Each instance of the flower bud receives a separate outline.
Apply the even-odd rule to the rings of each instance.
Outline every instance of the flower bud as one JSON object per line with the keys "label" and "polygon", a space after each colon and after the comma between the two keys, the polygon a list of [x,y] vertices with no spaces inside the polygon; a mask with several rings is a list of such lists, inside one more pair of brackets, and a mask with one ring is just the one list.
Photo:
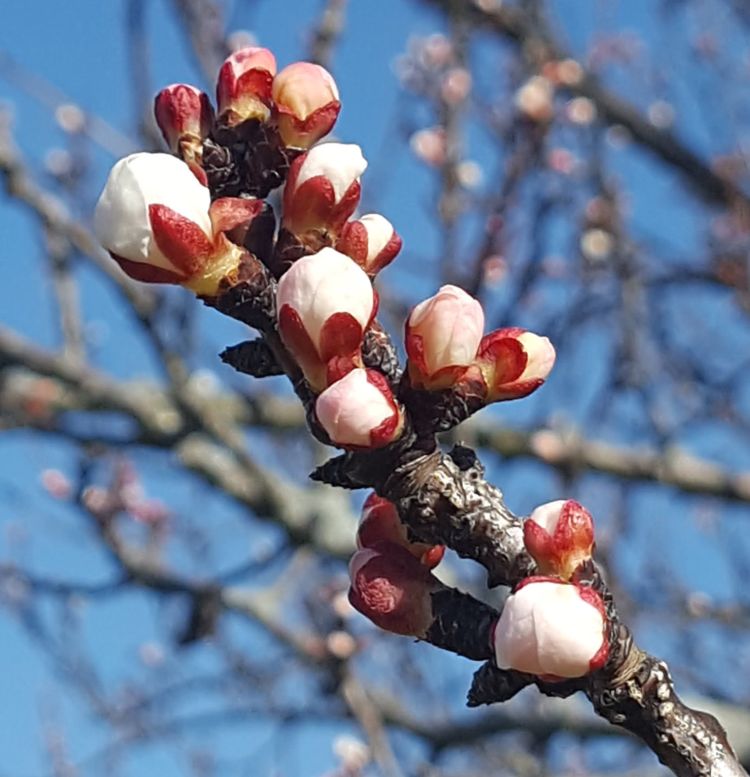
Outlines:
{"label": "flower bud", "polygon": [[487,401],[491,402],[525,397],[542,385],[549,374],[555,362],[555,350],[548,339],[519,328],[507,328],[498,330],[487,335],[482,339],[477,356],[477,362],[487,386]]}
{"label": "flower bud", "polygon": [[299,237],[310,230],[320,230],[337,233],[356,208],[360,197],[360,177],[368,165],[359,146],[352,144],[324,143],[299,156],[291,165],[283,197],[283,228]]}
{"label": "flower bud", "polygon": [[568,581],[580,564],[591,558],[594,539],[593,521],[591,515],[584,507],[574,500],[559,500],[538,506],[524,523],[524,541],[527,551],[537,563],[540,574],[556,576]]}
{"label": "flower bud", "polygon": [[482,336],[484,324],[484,313],[478,301],[456,286],[446,285],[441,288],[436,295],[418,304],[412,311],[407,321],[405,330],[406,350],[409,358],[408,365],[410,380],[414,387],[432,390],[444,389],[453,385],[474,361]]}
{"label": "flower bud", "polygon": [[154,110],[156,121],[168,146],[173,153],[177,153],[189,164],[193,162],[200,163],[203,140],[208,136],[214,120],[213,109],[207,95],[191,85],[183,84],[174,84],[161,90],[155,99]]}
{"label": "flower bud", "polygon": [[326,386],[325,366],[332,358],[341,357],[358,361],[364,333],[376,313],[377,297],[370,281],[366,274],[346,256],[331,248],[325,248],[316,253],[300,258],[280,279],[277,290],[277,305],[280,335],[285,345],[298,362],[311,386],[318,392]]}
{"label": "flower bud", "polygon": [[327,388],[317,397],[314,414],[334,445],[347,449],[370,449],[382,447],[396,440],[403,430],[403,414],[395,399],[385,378],[374,370],[355,368]]}
{"label": "flower bud", "polygon": [[286,147],[307,149],[330,131],[338,116],[340,109],[339,94],[335,81],[328,71],[319,65],[307,62],[297,62],[286,67],[274,78],[272,94],[276,107],[276,117],[279,134]]}
{"label": "flower bud", "polygon": [[337,244],[337,249],[351,258],[372,277],[392,261],[401,249],[402,241],[390,222],[379,214],[374,213],[365,215],[356,220],[346,223],[342,229]]}
{"label": "flower bud", "polygon": [[263,206],[262,201],[222,198],[211,204],[209,190],[198,181],[184,162],[168,154],[143,152],[131,155],[119,161],[111,171],[95,210],[94,227],[98,239],[127,275],[139,281],[181,284],[201,295],[215,295],[221,282],[235,274],[244,251],[224,238],[223,232],[253,218]]}
{"label": "flower bud", "polygon": [[529,120],[536,123],[544,124],[550,121],[554,115],[554,89],[552,84],[545,76],[533,76],[516,91],[514,102],[518,111]]}
{"label": "flower bud", "polygon": [[220,68],[217,84],[217,101],[219,117],[224,124],[233,126],[247,120],[257,120],[263,122],[269,120],[272,101],[272,84],[276,69],[276,62],[274,56],[268,49],[257,47],[247,47],[238,50],[229,56]]}
{"label": "flower bud", "polygon": [[608,644],[605,633],[606,621],[603,603],[598,594],[590,588],[540,577],[531,577],[521,582],[514,592],[507,598],[493,635],[496,665],[501,669],[511,669],[536,675],[547,681],[581,677],[602,667],[608,658]]}
{"label": "flower bud", "polygon": [[353,607],[379,627],[393,633],[423,638],[433,621],[431,594],[438,587],[438,582],[424,565],[400,546],[381,541],[375,547],[358,550],[353,556],[349,566],[351,584],[349,600]]}
{"label": "flower bud", "polygon": [[377,543],[385,541],[402,547],[418,559],[427,567],[431,569],[436,566],[442,560],[445,550],[444,546],[410,541],[408,537],[407,529],[401,521],[395,505],[388,500],[383,498],[372,492],[365,501],[357,534],[357,545],[358,549],[375,547]]}

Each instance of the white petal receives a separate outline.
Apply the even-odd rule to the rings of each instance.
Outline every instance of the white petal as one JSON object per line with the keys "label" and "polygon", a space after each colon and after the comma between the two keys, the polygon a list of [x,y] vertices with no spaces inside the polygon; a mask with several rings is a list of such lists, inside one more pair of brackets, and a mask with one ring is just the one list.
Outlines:
{"label": "white petal", "polygon": [[296,184],[297,188],[311,178],[318,176],[325,176],[332,184],[336,203],[338,203],[352,184],[358,180],[367,167],[367,162],[362,155],[361,148],[355,144],[325,143],[313,147],[308,153],[299,171]]}
{"label": "white petal", "polygon": [[497,666],[502,669],[513,669],[534,674],[542,674],[543,671],[539,662],[532,608],[529,603],[517,599],[518,594],[512,594],[506,601],[495,631],[495,656]]}
{"label": "white petal", "polygon": [[528,519],[533,521],[550,535],[554,534],[561,512],[563,506],[567,500],[557,500],[552,502],[546,503],[535,508]]}
{"label": "white petal", "polygon": [[333,441],[343,445],[370,446],[370,432],[393,415],[393,407],[378,389],[367,380],[366,369],[355,369],[321,393],[316,402],[316,416]]}
{"label": "white petal", "polygon": [[582,676],[588,672],[591,659],[596,655],[603,642],[603,619],[598,610],[581,598],[575,586],[548,583],[549,589],[548,599],[544,602],[539,601],[534,610],[534,617],[540,664],[546,673],[567,677]]}
{"label": "white petal", "polygon": [[563,677],[581,677],[589,671],[590,662],[602,646],[604,622],[601,613],[592,605],[582,599],[576,586],[562,583],[541,581],[529,583],[507,598],[495,631],[496,662],[500,668],[510,668],[535,674],[551,674]]}
{"label": "white petal", "polygon": [[416,306],[409,317],[409,324],[412,331],[423,338],[425,361],[429,372],[433,373],[444,367],[469,364],[476,355],[483,332],[484,324],[484,314],[480,303],[461,289],[451,285],[442,286],[436,295]]}
{"label": "white petal", "polygon": [[368,261],[373,260],[382,251],[393,236],[394,230],[392,225],[386,218],[379,214],[375,213],[362,216],[359,220],[365,227],[368,235],[368,252],[367,257]]}
{"label": "white petal", "polygon": [[519,380],[526,380],[539,378],[546,379],[554,364],[556,356],[555,350],[548,338],[539,336],[531,332],[525,332],[517,338],[528,355],[528,362]]}

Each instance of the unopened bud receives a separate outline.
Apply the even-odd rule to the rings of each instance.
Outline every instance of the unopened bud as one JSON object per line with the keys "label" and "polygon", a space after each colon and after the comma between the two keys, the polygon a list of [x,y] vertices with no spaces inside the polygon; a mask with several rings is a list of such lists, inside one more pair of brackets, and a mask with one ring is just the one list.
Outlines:
{"label": "unopened bud", "polygon": [[373,548],[379,543],[385,541],[401,546],[418,559],[429,568],[433,568],[442,560],[445,550],[444,546],[410,541],[408,537],[407,529],[401,521],[395,505],[388,500],[383,498],[372,492],[365,501],[357,534],[357,548]]}
{"label": "unopened bud", "polygon": [[477,356],[477,365],[481,371],[487,387],[487,402],[522,398],[533,392],[543,384],[552,369],[555,359],[555,350],[548,339],[519,328],[507,328],[494,331],[483,338]]}
{"label": "unopened bud", "polygon": [[276,69],[276,62],[272,53],[267,49],[259,47],[248,47],[236,51],[227,58],[220,69],[217,84],[217,101],[219,117],[224,124],[233,126],[247,120],[255,120],[263,122],[269,120],[272,101],[272,84]]}
{"label": "unopened bud", "polygon": [[362,269],[346,256],[331,248],[325,248],[318,252],[300,259],[280,278],[277,290],[277,305],[281,338],[300,366],[313,389],[320,392],[327,385],[326,364],[336,357],[349,359],[354,363],[360,362],[360,351],[365,331],[375,314],[377,306],[377,298],[369,279]]}
{"label": "unopened bud", "polygon": [[301,236],[310,230],[320,230],[336,234],[358,206],[360,194],[360,177],[368,165],[359,146],[352,144],[324,143],[301,155],[292,163],[284,192],[283,205],[283,227],[294,235]]}
{"label": "unopened bud", "polygon": [[161,90],[155,98],[154,109],[156,121],[168,146],[173,153],[182,153],[182,148],[186,146],[197,153],[203,141],[211,130],[214,118],[213,109],[207,95],[191,85],[183,84],[174,84]]}
{"label": "unopened bud", "polygon": [[433,620],[431,601],[431,593],[438,587],[438,582],[424,565],[400,546],[383,541],[375,547],[358,550],[352,558],[349,567],[351,583],[349,599],[353,607],[382,629],[399,634],[423,638]]}
{"label": "unopened bud", "polygon": [[318,396],[315,406],[315,413],[318,421],[328,435],[333,444],[346,449],[370,449],[382,447],[396,440],[402,434],[404,421],[403,413],[396,401],[385,378],[374,370],[355,368],[333,383]]}
{"label": "unopened bud", "polygon": [[224,232],[254,218],[264,206],[261,200],[223,198],[211,203],[209,190],[198,181],[186,163],[169,154],[145,153],[131,155],[119,161],[111,171],[95,210],[94,223],[96,236],[127,275],[139,281],[185,285],[199,295],[215,295],[221,283],[233,283],[244,250],[226,239]]}
{"label": "unopened bud", "polygon": [[550,81],[545,76],[533,76],[517,90],[514,100],[516,107],[521,114],[531,121],[538,123],[545,123],[550,121],[554,114],[554,90]]}
{"label": "unopened bud", "polygon": [[417,388],[436,390],[447,388],[454,384],[474,361],[482,338],[484,323],[483,309],[478,301],[456,286],[446,285],[441,288],[436,295],[420,303],[412,311],[405,326],[405,340],[410,381]]}
{"label": "unopened bud", "polygon": [[345,254],[355,261],[368,275],[373,276],[391,262],[401,249],[402,241],[390,222],[379,214],[374,213],[365,215],[356,220],[345,223],[336,246],[338,250]]}
{"label": "unopened bud", "polygon": [[594,539],[593,519],[590,514],[584,507],[574,500],[559,500],[538,506],[524,523],[524,541],[527,551],[537,563],[540,574],[556,576],[568,581],[580,564],[591,558]]}
{"label": "unopened bud", "polygon": [[510,669],[535,675],[547,681],[555,681],[583,676],[602,667],[606,662],[609,653],[606,635],[606,621],[603,603],[598,594],[591,588],[539,577],[525,579],[506,600],[500,617],[494,629],[493,640],[496,664],[500,669]]}
{"label": "unopened bud", "polygon": [[339,94],[335,81],[328,71],[319,65],[307,62],[297,62],[286,67],[274,77],[272,94],[276,109],[276,118],[280,137],[285,146],[294,148],[307,149],[330,131],[335,123],[340,110]]}

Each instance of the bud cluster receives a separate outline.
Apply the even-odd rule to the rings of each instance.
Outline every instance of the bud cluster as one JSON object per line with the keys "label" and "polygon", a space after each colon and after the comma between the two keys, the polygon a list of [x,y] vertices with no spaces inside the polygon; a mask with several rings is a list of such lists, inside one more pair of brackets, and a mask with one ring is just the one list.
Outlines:
{"label": "bud cluster", "polygon": [[440,585],[430,571],[441,561],[445,547],[409,541],[407,530],[401,522],[395,505],[373,493],[365,501],[357,534],[357,550],[349,564],[351,586],[348,599],[356,609],[381,628],[396,634],[423,637],[433,620],[431,595]]}
{"label": "bud cluster", "polygon": [[445,285],[435,295],[417,305],[412,311],[407,321],[405,334],[409,381],[415,389],[434,391],[470,385],[487,402],[521,398],[531,393],[544,383],[555,361],[555,350],[548,339],[519,328],[498,329],[484,336],[484,313],[478,301],[456,286]]}
{"label": "bud cluster", "polygon": [[[234,52],[219,69],[215,111],[206,93],[180,83],[161,90],[155,101],[155,117],[172,154],[136,153],[116,163],[96,207],[95,228],[99,239],[128,276],[143,282],[180,284],[215,305],[234,294],[262,311],[256,319],[268,354],[299,383],[313,431],[320,438],[347,450],[374,450],[421,433],[423,415],[432,434],[444,427],[425,394],[478,400],[478,405],[527,396],[546,380],[556,355],[548,339],[515,327],[485,333],[481,303],[456,286],[445,286],[413,309],[406,323],[407,368],[403,376],[386,365],[397,362],[394,348],[375,320],[379,302],[372,280],[400,252],[401,240],[391,224],[379,213],[355,217],[366,161],[358,145],[317,142],[332,129],[341,107],[335,80],[320,66],[299,61],[277,72],[276,60],[269,50],[255,47]],[[583,676],[606,660],[604,608],[598,596],[575,576],[592,551],[593,529],[590,515],[574,501],[544,504],[525,522],[524,540],[543,577],[526,578],[510,596],[494,630],[493,643],[498,665],[547,678]],[[365,503],[350,568],[352,605],[378,625],[392,632],[424,637],[433,621],[432,594],[441,586],[431,571],[443,557],[444,547],[418,541],[402,523],[395,504],[372,494]],[[278,221],[266,196],[286,181]]]}
{"label": "bud cluster", "polygon": [[535,675],[548,682],[583,676],[602,667],[606,662],[609,652],[606,630],[607,621],[602,600],[592,588],[547,577],[532,577],[524,579],[506,600],[492,636],[496,665],[502,669],[510,669]]}
{"label": "bud cluster", "polygon": [[523,579],[508,598],[493,633],[493,646],[498,667],[534,674],[547,681],[579,677],[603,667],[609,655],[604,604],[597,592],[580,582],[579,573],[583,564],[591,559],[594,541],[593,519],[586,509],[574,500],[559,500],[537,507],[524,522],[524,544],[537,565],[540,576]]}
{"label": "bud cluster", "polygon": [[[333,127],[341,107],[335,81],[321,66],[296,62],[278,72],[274,56],[267,48],[251,47],[234,52],[219,69],[215,112],[207,95],[190,85],[176,84],[161,90],[155,101],[155,117],[175,158],[165,154],[135,154],[115,164],[96,209],[95,228],[101,242],[128,275],[140,281],[181,284],[203,297],[216,300],[255,273],[260,263],[277,279],[273,327],[304,377],[312,395],[309,415],[317,436],[347,450],[370,449],[388,445],[402,436],[408,420],[402,404],[411,391],[453,391],[458,396],[469,385],[482,404],[525,396],[542,384],[554,362],[554,350],[547,339],[519,329],[505,329],[483,336],[484,315],[480,304],[460,289],[448,285],[414,309],[407,323],[408,377],[397,390],[393,371],[374,369],[362,354],[366,336],[379,306],[372,279],[398,255],[402,241],[388,220],[376,213],[355,217],[367,162],[357,144],[316,143]],[[278,223],[266,194],[285,181]]]}

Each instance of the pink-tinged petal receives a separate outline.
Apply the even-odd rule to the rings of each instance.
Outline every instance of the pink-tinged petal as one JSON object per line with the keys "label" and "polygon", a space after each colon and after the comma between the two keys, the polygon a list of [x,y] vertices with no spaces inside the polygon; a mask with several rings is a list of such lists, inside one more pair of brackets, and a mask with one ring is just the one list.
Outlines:
{"label": "pink-tinged petal", "polygon": [[351,371],[320,394],[314,407],[317,419],[333,443],[340,447],[352,449],[366,449],[380,447],[393,441],[400,433],[403,426],[403,417],[387,384],[379,373],[358,368]]}
{"label": "pink-tinged petal", "polygon": [[598,596],[592,589],[545,578],[529,578],[521,583],[507,599],[494,631],[495,656],[498,667],[531,673],[549,679],[581,677],[602,665],[608,652],[605,633],[606,627],[603,604]]}
{"label": "pink-tinged petal", "polygon": [[319,65],[306,62],[298,62],[288,66],[278,73],[273,82],[273,99],[276,105],[277,123],[280,136],[285,146],[297,148],[308,148],[330,131],[338,116],[340,109],[339,95],[335,82],[329,73]]}
{"label": "pink-tinged petal", "polygon": [[358,146],[335,143],[325,143],[314,147],[294,160],[291,166],[284,192],[283,226],[293,234],[302,235],[311,230],[317,230],[337,233],[357,207],[360,194],[359,178],[367,165]]}
{"label": "pink-tinged petal", "polygon": [[213,247],[211,242],[197,225],[164,205],[152,204],[149,208],[149,216],[155,241],[161,251],[175,267],[190,276],[202,271],[208,261]]}
{"label": "pink-tinged petal", "polygon": [[559,522],[562,511],[568,500],[556,500],[536,507],[530,515],[529,520],[533,522],[551,536],[554,534]]}
{"label": "pink-tinged petal", "polygon": [[329,72],[321,66],[310,62],[297,62],[289,65],[280,71],[274,79],[272,96],[274,101],[279,108],[284,108],[299,119],[305,119],[316,111],[332,102],[339,100],[339,93],[335,81]]}
{"label": "pink-tinged petal", "polygon": [[447,388],[456,374],[461,374],[475,359],[482,337],[484,315],[480,303],[458,287],[448,285],[441,288],[437,294],[414,307],[407,321],[405,341],[410,363],[410,378],[414,386],[433,390]]}
{"label": "pink-tinged petal", "polygon": [[415,557],[397,545],[384,542],[371,549],[360,550],[355,553],[350,564],[351,588],[349,594],[349,600],[353,607],[382,629],[399,634],[423,638],[432,623],[431,593],[438,587],[437,581]]}
{"label": "pink-tinged petal", "polygon": [[263,209],[265,201],[258,199],[226,197],[215,200],[211,205],[209,212],[214,234],[227,232],[238,227],[248,225]]}
{"label": "pink-tinged petal", "polygon": [[554,114],[554,89],[552,84],[545,76],[535,75],[528,79],[517,91],[514,97],[515,106],[519,112],[532,122],[545,123],[551,120]]}

